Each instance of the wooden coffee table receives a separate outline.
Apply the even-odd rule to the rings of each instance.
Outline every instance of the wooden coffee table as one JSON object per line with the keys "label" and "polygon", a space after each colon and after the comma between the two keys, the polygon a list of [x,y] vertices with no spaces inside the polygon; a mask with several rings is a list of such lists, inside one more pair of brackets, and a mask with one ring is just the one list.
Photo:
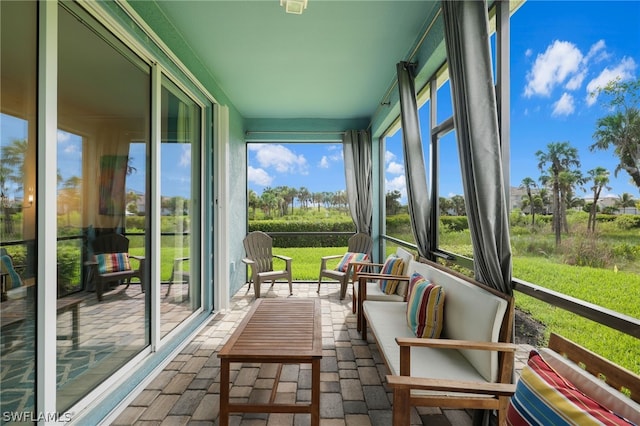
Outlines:
{"label": "wooden coffee table", "polygon": [[[319,299],[294,299],[261,298],[256,300],[253,306],[226,344],[218,354],[221,361],[220,406],[220,426],[228,426],[230,412],[273,413],[311,413],[311,425],[319,425],[320,387],[320,365],[322,354],[321,312]],[[278,363],[283,364],[310,363],[312,368],[311,404],[286,404],[270,402],[266,404],[234,403],[229,402],[230,374],[230,366],[231,362],[248,363]]]}

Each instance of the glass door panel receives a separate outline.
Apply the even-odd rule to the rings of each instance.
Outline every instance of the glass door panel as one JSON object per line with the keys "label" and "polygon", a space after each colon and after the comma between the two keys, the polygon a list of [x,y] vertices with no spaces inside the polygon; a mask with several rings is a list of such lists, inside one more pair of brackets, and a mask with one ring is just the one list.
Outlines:
{"label": "glass door panel", "polygon": [[161,336],[163,337],[197,310],[201,306],[200,280],[195,272],[199,270],[200,237],[199,222],[200,177],[201,173],[199,156],[201,140],[201,108],[170,80],[163,76],[161,99],[162,120],[161,167],[161,284]]}
{"label": "glass door panel", "polygon": [[0,409],[6,421],[23,421],[21,414],[35,411],[36,300],[37,278],[36,240],[37,236],[36,221],[36,181],[37,174],[36,151],[36,130],[37,2],[4,2],[0,4],[0,317]]}
{"label": "glass door panel", "polygon": [[[58,242],[57,403],[57,410],[63,413],[150,344],[150,303],[145,255],[148,251],[148,222],[144,208],[131,215],[130,192],[145,200],[149,192],[147,174],[151,95],[150,68],[92,18],[70,2],[59,9],[58,108]],[[138,148],[132,156],[132,144]]]}

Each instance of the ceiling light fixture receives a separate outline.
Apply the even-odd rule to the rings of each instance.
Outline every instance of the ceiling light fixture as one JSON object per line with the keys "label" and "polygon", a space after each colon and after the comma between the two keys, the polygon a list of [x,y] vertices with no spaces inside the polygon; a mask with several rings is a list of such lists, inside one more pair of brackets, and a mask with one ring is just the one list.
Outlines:
{"label": "ceiling light fixture", "polygon": [[307,0],[280,0],[280,5],[285,7],[286,13],[297,14],[301,14],[307,7]]}

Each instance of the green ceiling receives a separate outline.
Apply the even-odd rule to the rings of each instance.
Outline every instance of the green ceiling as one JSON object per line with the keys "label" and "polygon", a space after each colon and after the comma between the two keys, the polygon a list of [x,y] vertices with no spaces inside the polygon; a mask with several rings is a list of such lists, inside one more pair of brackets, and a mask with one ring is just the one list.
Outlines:
{"label": "green ceiling", "polygon": [[[165,0],[161,1],[129,1],[133,8],[188,67],[205,68],[224,95],[247,121],[263,128],[293,121],[300,123],[301,130],[308,130],[320,121],[336,123],[338,127],[349,128],[373,121],[384,122],[397,97],[394,85],[397,62],[410,59],[418,62],[422,81],[432,74],[445,60],[442,25],[439,15],[439,1],[419,1],[309,0],[308,7],[302,15],[286,14],[278,0],[244,1],[190,0]],[[380,104],[391,99],[391,106]]]}

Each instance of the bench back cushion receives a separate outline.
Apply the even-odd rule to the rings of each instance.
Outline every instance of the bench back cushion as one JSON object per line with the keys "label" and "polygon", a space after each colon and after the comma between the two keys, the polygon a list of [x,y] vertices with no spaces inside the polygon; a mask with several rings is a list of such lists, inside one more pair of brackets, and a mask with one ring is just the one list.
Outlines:
{"label": "bench back cushion", "polygon": [[[416,271],[434,284],[441,286],[445,294],[443,327],[441,337],[444,338],[475,341],[499,342],[501,326],[509,303],[504,299],[460,277],[453,275],[427,264],[412,260],[409,270],[409,275]],[[486,380],[493,382],[498,381],[498,353],[494,351],[460,350],[463,355]]]}
{"label": "bench back cushion", "polygon": [[[406,250],[401,247],[397,247],[395,255],[403,260],[403,270],[401,271],[401,275],[408,276],[408,272],[409,266],[411,261],[415,259],[414,255],[410,252]],[[397,286],[394,293],[404,298],[407,296],[408,284],[406,281],[400,281]]]}

